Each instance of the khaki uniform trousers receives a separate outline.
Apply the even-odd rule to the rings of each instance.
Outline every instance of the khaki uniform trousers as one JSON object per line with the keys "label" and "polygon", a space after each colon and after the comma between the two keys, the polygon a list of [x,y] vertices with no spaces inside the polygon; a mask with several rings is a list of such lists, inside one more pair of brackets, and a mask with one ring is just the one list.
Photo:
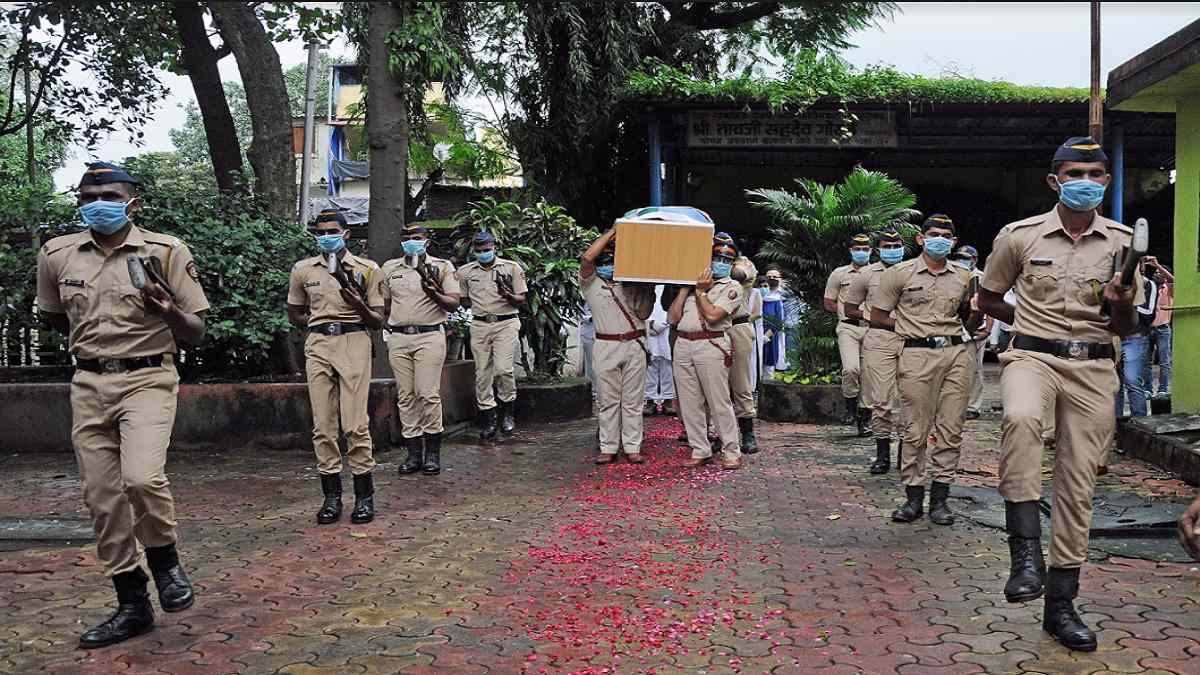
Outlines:
{"label": "khaki uniform trousers", "polygon": [[641,340],[618,341],[597,339],[593,348],[597,379],[599,405],[598,410],[599,444],[601,454],[616,455],[621,447],[627,455],[640,453],[643,436],[643,409],[645,388],[646,354]]}
{"label": "khaki uniform trousers", "polygon": [[418,438],[426,434],[443,433],[443,411],[440,393],[442,373],[447,351],[445,334],[441,331],[414,334],[392,333],[388,340],[388,356],[397,386],[397,403],[403,437],[407,439]]}
{"label": "khaki uniform trousers", "polygon": [[[490,323],[477,320],[472,322],[470,333],[471,350],[475,361],[476,393],[477,408],[481,411],[497,407],[497,399],[505,404],[516,399],[516,384],[514,371],[515,345],[520,333],[521,324],[518,318],[505,321]],[[493,394],[493,382],[496,390]]]}
{"label": "khaki uniform trousers", "polygon": [[751,378],[754,359],[748,358],[753,354],[756,347],[756,336],[754,326],[749,323],[733,325],[729,332],[733,346],[733,364],[730,370],[729,384],[731,400],[736,418],[755,418],[756,410]]}
{"label": "khaki uniform trousers", "polygon": [[[965,344],[941,348],[904,348],[899,361],[898,379],[901,403],[905,417],[904,448],[900,470],[903,484],[913,486],[925,484],[927,464],[931,465],[933,481],[953,484],[958,468],[965,410],[967,403],[969,380],[969,357]],[[930,434],[934,435],[937,445],[931,450],[927,447]]]}
{"label": "khaki uniform trousers", "polygon": [[978,413],[982,412],[984,385],[984,367],[985,341],[973,341],[967,344],[968,353],[971,359],[971,382],[967,410]]}
{"label": "khaki uniform trousers", "polygon": [[836,333],[841,364],[843,398],[857,398],[860,393],[861,353],[861,345],[867,331],[865,326],[854,326],[840,321],[836,328]]}
{"label": "khaki uniform trousers", "polygon": [[722,444],[722,452],[728,458],[741,457],[740,435],[730,396],[729,379],[730,367],[726,365],[723,350],[728,353],[732,346],[728,337],[714,339],[715,345],[708,340],[690,340],[681,337],[676,343],[673,362],[677,389],[681,407],[680,414],[692,451],[692,459],[712,457],[712,449],[707,440],[707,423],[709,415]]}
{"label": "khaki uniform trousers", "polygon": [[179,378],[169,355],[164,355],[164,365],[122,373],[100,374],[77,369],[70,388],[72,411],[72,441],[81,475],[84,500],[90,511],[97,540],[97,555],[109,576],[131,571],[141,563],[138,546],[155,547],[170,545],[177,540],[174,505],[164,467],[176,414]]}
{"label": "khaki uniform trousers", "polygon": [[1046,407],[1055,411],[1057,435],[1053,472],[1052,538],[1048,563],[1053,567],[1078,568],[1086,561],[1096,470],[1115,430],[1115,420],[1111,414],[1118,378],[1111,359],[1073,361],[1039,353],[1011,349],[1000,357],[1003,367],[1001,378],[1004,406],[1002,430],[999,492],[1009,502],[1040,500],[1042,487],[1042,430]]}
{"label": "khaki uniform trousers", "polygon": [[310,400],[314,419],[313,443],[320,474],[338,474],[342,468],[341,453],[338,444],[339,419],[347,438],[347,459],[354,476],[373,471],[375,464],[369,427],[368,400],[370,384],[372,350],[370,332],[364,331],[333,336],[310,332],[305,343],[306,370]]}
{"label": "khaki uniform trousers", "polygon": [[862,406],[872,410],[870,428],[875,439],[901,438],[903,433],[897,373],[900,356],[903,350],[903,339],[890,330],[868,329],[863,341]]}

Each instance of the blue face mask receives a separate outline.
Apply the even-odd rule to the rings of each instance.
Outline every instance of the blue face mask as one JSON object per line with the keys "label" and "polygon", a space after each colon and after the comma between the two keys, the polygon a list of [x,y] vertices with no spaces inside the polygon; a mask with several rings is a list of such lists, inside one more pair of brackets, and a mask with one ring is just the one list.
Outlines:
{"label": "blue face mask", "polygon": [[1071,210],[1082,212],[1094,210],[1101,204],[1106,190],[1106,186],[1087,179],[1070,180],[1065,183],[1059,182],[1060,192],[1060,201]]}
{"label": "blue face mask", "polygon": [[883,248],[879,249],[880,258],[886,265],[892,265],[902,261],[905,251],[901,246],[897,248]]}
{"label": "blue face mask", "polygon": [[103,235],[110,235],[120,230],[129,220],[127,212],[128,203],[97,200],[83,205],[79,209],[81,219],[91,229]]}
{"label": "blue face mask", "polygon": [[851,251],[851,258],[853,263],[860,266],[868,263],[870,259],[870,251]]}
{"label": "blue face mask", "polygon": [[953,246],[953,240],[945,237],[935,237],[925,236],[923,242],[924,252],[931,258],[936,261],[944,260],[948,256]]}
{"label": "blue face mask", "polygon": [[339,234],[332,234],[328,235],[321,235],[315,237],[317,248],[324,253],[336,253],[345,247],[345,239],[343,235]]}
{"label": "blue face mask", "polygon": [[488,251],[477,252],[476,257],[479,262],[486,265],[492,263],[495,259],[495,250],[486,250]]}
{"label": "blue face mask", "polygon": [[608,265],[601,265],[596,267],[595,271],[598,277],[609,280],[613,279],[614,270],[614,266],[610,264]]}
{"label": "blue face mask", "polygon": [[732,269],[732,264],[724,262],[712,262],[711,269],[713,277],[719,279],[728,277]]}
{"label": "blue face mask", "polygon": [[423,240],[407,240],[402,243],[403,252],[408,256],[420,256],[426,252],[426,246],[427,242]]}
{"label": "blue face mask", "polygon": [[757,290],[760,295],[765,298],[768,294],[769,293],[769,289],[765,287],[758,287]]}

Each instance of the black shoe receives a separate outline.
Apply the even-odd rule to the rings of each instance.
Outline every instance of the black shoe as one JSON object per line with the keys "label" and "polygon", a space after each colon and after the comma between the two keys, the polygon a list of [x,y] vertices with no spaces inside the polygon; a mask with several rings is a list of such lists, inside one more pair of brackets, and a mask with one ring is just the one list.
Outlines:
{"label": "black shoe", "polygon": [[950,484],[933,481],[930,492],[930,504],[929,519],[936,524],[946,526],[954,524],[955,518],[947,503],[950,490]]}
{"label": "black shoe", "polygon": [[119,643],[136,636],[150,632],[154,626],[154,616],[146,586],[149,577],[139,568],[129,572],[113,576],[113,583],[116,590],[119,604],[116,610],[107,620],[88,630],[80,637],[79,644],[80,649],[94,649]]}
{"label": "black shoe", "polygon": [[975,420],[979,419],[981,415],[979,411],[971,410],[966,410],[963,417],[967,420]]}
{"label": "black shoe", "polygon": [[480,440],[490,440],[494,439],[497,433],[497,412],[496,408],[481,411],[480,436]]}
{"label": "black shoe", "polygon": [[441,472],[440,456],[441,438],[441,433],[427,434],[424,436],[425,444],[425,461],[422,468],[422,473],[426,475],[435,475]]}
{"label": "black shoe", "polygon": [[738,418],[738,425],[741,432],[741,447],[743,454],[756,454],[759,450],[754,432],[754,418]]}
{"label": "black shoe", "polygon": [[1088,652],[1097,650],[1097,640],[1095,634],[1084,624],[1075,610],[1073,602],[1078,593],[1079,577],[1079,569],[1052,568],[1048,570],[1045,587],[1043,630],[1049,633],[1060,643],[1071,650]]}
{"label": "black shoe", "polygon": [[851,398],[844,398],[845,412],[845,423],[849,425],[857,425],[859,417],[858,416],[858,400],[856,396]]}
{"label": "black shoe", "polygon": [[870,466],[869,472],[875,475],[886,474],[890,469],[890,439],[876,439],[876,459]]}
{"label": "black shoe", "polygon": [[422,436],[412,438],[406,438],[402,440],[407,450],[407,459],[399,466],[399,474],[404,475],[415,473],[421,470],[424,462],[423,456],[424,452],[424,445]]}
{"label": "black shoe", "polygon": [[1038,500],[1019,502],[1005,502],[1006,524],[1010,554],[1010,576],[1004,588],[1005,599],[1011,603],[1028,602],[1043,596],[1043,579],[1045,575],[1045,566],[1040,539],[1041,531],[1040,512]]}
{"label": "black shoe", "polygon": [[515,427],[514,411],[515,405],[515,399],[512,401],[499,403],[500,433],[506,437],[510,436],[514,433]]}
{"label": "black shoe", "polygon": [[353,485],[355,497],[355,501],[351,516],[351,522],[355,524],[361,524],[370,522],[375,518],[373,477],[371,472],[353,476]]}
{"label": "black shoe", "polygon": [[184,610],[192,606],[195,599],[194,590],[178,558],[177,550],[174,543],[166,546],[145,548],[147,562],[157,588],[161,607],[164,612],[176,612]]}
{"label": "black shoe", "polygon": [[321,484],[324,497],[324,502],[317,514],[317,524],[329,524],[339,520],[342,512],[342,485],[340,474],[321,474]]}
{"label": "black shoe", "polygon": [[865,437],[870,435],[870,429],[871,409],[858,409],[856,419],[857,430],[860,437]]}
{"label": "black shoe", "polygon": [[925,491],[924,486],[905,486],[906,499],[906,503],[903,505],[892,514],[892,520],[898,522],[912,522],[923,516],[923,507]]}

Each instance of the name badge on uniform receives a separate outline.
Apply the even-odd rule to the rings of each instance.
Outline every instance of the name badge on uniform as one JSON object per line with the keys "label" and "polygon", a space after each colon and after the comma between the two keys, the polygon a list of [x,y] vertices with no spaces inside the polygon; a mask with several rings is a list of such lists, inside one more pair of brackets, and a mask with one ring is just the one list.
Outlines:
{"label": "name badge on uniform", "polygon": [[319,281],[312,281],[308,282],[305,282],[304,285],[305,288],[315,287],[319,287],[322,283]]}
{"label": "name badge on uniform", "polygon": [[65,286],[76,287],[80,287],[81,288],[85,286],[85,282],[80,279],[63,279],[60,283]]}
{"label": "name badge on uniform", "polygon": [[1054,258],[1032,258],[1029,263],[1034,266],[1051,266],[1054,262]]}

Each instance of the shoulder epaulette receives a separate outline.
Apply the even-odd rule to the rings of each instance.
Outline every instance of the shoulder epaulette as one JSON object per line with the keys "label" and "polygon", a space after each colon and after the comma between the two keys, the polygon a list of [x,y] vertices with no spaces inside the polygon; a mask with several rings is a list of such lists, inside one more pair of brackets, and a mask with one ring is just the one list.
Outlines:
{"label": "shoulder epaulette", "polygon": [[1027,227],[1039,225],[1045,222],[1046,218],[1045,214],[1040,214],[1028,218],[1016,221],[1007,225],[1001,229],[1001,232],[1010,231]]}
{"label": "shoulder epaulette", "polygon": [[185,245],[179,238],[169,235],[142,230],[143,239],[149,244],[154,244],[168,247],[173,249]]}
{"label": "shoulder epaulette", "polygon": [[78,245],[84,237],[90,236],[88,231],[81,232],[57,237],[43,244],[42,249],[42,253],[47,256],[52,255],[69,247]]}

